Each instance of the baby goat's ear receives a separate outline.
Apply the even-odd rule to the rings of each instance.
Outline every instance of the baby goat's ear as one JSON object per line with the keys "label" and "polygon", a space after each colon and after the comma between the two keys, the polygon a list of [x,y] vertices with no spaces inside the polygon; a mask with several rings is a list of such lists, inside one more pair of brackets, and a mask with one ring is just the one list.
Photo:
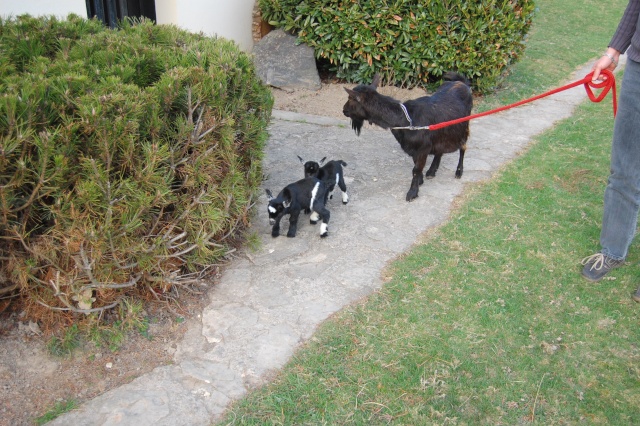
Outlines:
{"label": "baby goat's ear", "polygon": [[298,155],[297,157],[299,158],[300,162],[304,164],[304,162],[303,158]]}
{"label": "baby goat's ear", "polygon": [[273,197],[271,191],[269,189],[265,189],[265,190],[269,201],[274,198]]}

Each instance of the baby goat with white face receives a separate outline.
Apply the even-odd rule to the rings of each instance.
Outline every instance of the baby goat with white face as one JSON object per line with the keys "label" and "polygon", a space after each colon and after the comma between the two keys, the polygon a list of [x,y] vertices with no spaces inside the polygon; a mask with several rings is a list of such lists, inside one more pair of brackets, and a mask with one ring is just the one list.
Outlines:
{"label": "baby goat with white face", "polygon": [[347,166],[347,163],[341,160],[332,160],[323,165],[323,164],[327,157],[322,158],[320,162],[310,161],[304,161],[302,157],[297,156],[304,167],[304,177],[316,177],[326,184],[328,191],[327,195],[328,199],[332,199],[336,183],[342,191],[342,200],[343,204],[347,204],[349,200],[346,184],[344,178],[343,166]]}
{"label": "baby goat with white face", "polygon": [[270,190],[266,188],[266,193],[268,197],[268,209],[269,221],[272,226],[272,237],[279,237],[280,222],[283,217],[288,214],[290,215],[290,223],[287,237],[295,237],[297,229],[297,224],[300,213],[302,209],[314,212],[309,220],[314,224],[321,218],[320,236],[324,238],[328,235],[328,224],[330,217],[330,212],[325,206],[327,190],[326,184],[314,177],[309,177],[288,185],[274,198]]}

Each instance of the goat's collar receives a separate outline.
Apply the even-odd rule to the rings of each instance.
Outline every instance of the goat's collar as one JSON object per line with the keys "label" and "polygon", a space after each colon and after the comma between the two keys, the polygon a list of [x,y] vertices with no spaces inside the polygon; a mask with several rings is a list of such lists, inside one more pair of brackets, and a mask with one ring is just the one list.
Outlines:
{"label": "goat's collar", "polygon": [[400,106],[405,116],[409,123],[410,127],[413,127],[413,123],[411,118],[408,112],[406,107],[403,103],[399,103]]}

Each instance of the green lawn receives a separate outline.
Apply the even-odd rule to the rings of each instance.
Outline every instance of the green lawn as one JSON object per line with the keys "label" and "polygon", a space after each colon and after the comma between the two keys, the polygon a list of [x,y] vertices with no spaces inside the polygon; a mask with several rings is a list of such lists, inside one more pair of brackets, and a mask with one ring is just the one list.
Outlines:
{"label": "green lawn", "polygon": [[[232,406],[222,424],[289,425],[433,425],[575,425],[631,425],[640,418],[640,306],[629,297],[640,282],[640,248],[637,243],[631,248],[628,263],[598,284],[590,284],[580,277],[580,259],[597,251],[603,192],[608,172],[612,122],[610,99],[600,104],[584,103],[572,117],[537,139],[530,149],[490,182],[470,186],[447,224],[427,234],[416,247],[393,263],[385,274],[390,279],[382,289],[358,305],[350,306],[322,325],[313,339],[300,350],[270,385],[255,391]],[[499,93],[481,100],[479,109],[503,105],[552,88],[604,51],[627,2],[622,0],[608,2],[565,0],[538,0],[539,9],[526,51]]]}

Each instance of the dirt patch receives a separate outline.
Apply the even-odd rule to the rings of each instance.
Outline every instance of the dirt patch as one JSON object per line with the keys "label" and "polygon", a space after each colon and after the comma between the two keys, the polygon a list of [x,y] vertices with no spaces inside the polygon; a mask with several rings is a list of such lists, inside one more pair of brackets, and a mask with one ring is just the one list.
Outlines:
{"label": "dirt patch", "polygon": [[[353,88],[356,84],[351,84],[333,83],[329,84],[323,83],[321,89],[317,91],[309,90],[297,90],[289,92],[274,88],[272,92],[274,96],[274,109],[300,113],[311,114],[342,119],[347,119],[342,112],[343,105],[347,100],[347,94],[343,88]],[[379,93],[389,96],[400,101],[404,101],[427,95],[423,89],[403,89],[391,86],[379,87]]]}
{"label": "dirt patch", "polygon": [[[88,343],[69,357],[59,358],[50,354],[47,349],[48,336],[43,335],[38,324],[28,321],[21,312],[0,313],[0,420],[0,425],[33,425],[35,419],[48,412],[56,403],[73,400],[80,404],[109,390],[127,383],[159,366],[170,364],[177,345],[191,321],[199,321],[198,317],[209,298],[201,296],[182,295],[179,307],[173,307],[178,312],[172,313],[160,306],[146,306],[150,324],[149,331],[150,339],[138,334],[131,334],[122,347],[115,352]],[[324,83],[319,91],[299,90],[291,92],[273,89],[274,109],[345,119],[341,109],[348,97],[343,87],[354,88],[354,84]],[[409,90],[392,87],[381,87],[379,92],[402,101],[426,95],[425,91],[418,89]]]}
{"label": "dirt patch", "polygon": [[81,403],[113,388],[127,383],[159,366],[170,364],[178,342],[191,321],[197,321],[207,299],[201,296],[185,295],[180,299],[180,306],[173,306],[174,314],[158,304],[149,304],[146,308],[149,324],[148,337],[135,333],[129,334],[122,347],[115,351],[88,342],[68,357],[58,357],[51,355],[47,348],[48,337],[41,332],[38,324],[21,318],[22,313],[3,314],[0,319],[0,426],[32,425],[36,419],[51,410],[56,404],[72,400]]}

